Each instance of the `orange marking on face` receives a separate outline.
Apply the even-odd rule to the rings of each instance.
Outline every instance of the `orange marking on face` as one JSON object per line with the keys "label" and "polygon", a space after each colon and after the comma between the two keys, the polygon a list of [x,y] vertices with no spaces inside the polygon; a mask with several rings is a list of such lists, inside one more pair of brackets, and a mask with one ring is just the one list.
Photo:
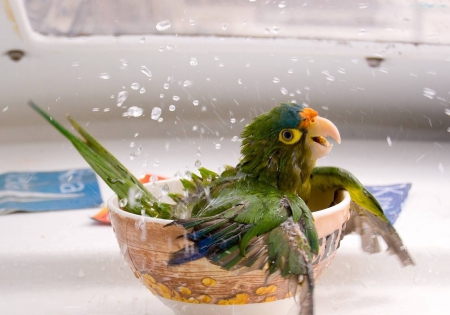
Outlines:
{"label": "orange marking on face", "polygon": [[312,122],[314,122],[314,118],[319,115],[318,114],[317,111],[314,110],[310,108],[304,108],[303,111],[299,113],[303,120],[302,121],[300,124],[299,128],[306,129],[307,129]]}

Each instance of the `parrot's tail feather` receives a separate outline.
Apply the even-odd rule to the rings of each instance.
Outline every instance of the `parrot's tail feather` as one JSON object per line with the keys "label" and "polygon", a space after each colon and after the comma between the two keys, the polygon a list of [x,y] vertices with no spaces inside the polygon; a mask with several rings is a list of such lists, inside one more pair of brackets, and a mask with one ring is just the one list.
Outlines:
{"label": "parrot's tail feather", "polygon": [[310,276],[306,276],[303,281],[301,285],[302,286],[300,296],[300,304],[301,308],[300,311],[300,315],[313,315],[314,313],[313,292],[313,280]]}
{"label": "parrot's tail feather", "polygon": [[395,229],[389,222],[386,222],[352,202],[352,206],[351,217],[346,226],[346,234],[353,232],[355,232],[361,236],[362,246],[363,250],[369,253],[375,253],[380,252],[380,247],[377,236],[381,236],[388,246],[389,252],[398,256],[403,266],[414,265],[415,264]]}

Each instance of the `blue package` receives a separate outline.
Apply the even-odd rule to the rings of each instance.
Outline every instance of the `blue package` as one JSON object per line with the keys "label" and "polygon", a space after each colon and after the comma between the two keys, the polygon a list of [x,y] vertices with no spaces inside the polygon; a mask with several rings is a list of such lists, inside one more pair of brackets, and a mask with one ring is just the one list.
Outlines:
{"label": "blue package", "polygon": [[379,186],[365,186],[374,196],[378,201],[383,209],[385,214],[391,223],[394,224],[398,217],[402,209],[404,203],[408,195],[411,185],[409,182],[404,184],[387,185]]}
{"label": "blue package", "polygon": [[18,211],[25,211],[29,212],[86,208],[97,207],[102,204],[102,199],[96,175],[92,169],[71,169],[71,170],[48,172],[12,172],[0,174],[0,214],[5,214]]}

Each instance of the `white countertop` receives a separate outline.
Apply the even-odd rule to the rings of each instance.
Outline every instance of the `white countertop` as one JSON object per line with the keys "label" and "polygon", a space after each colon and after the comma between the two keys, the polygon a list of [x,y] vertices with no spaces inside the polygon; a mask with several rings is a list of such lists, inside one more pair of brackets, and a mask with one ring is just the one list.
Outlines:
{"label": "white countertop", "polygon": [[[450,296],[450,244],[450,189],[450,143],[416,142],[392,142],[392,147],[385,141],[344,140],[343,144],[336,146],[328,156],[320,161],[320,165],[336,165],[349,169],[365,184],[389,184],[411,182],[412,187],[402,213],[395,225],[416,262],[416,267],[401,268],[395,257],[391,257],[384,253],[370,256],[359,250],[359,241],[356,236],[348,236],[343,241],[334,262],[317,286],[315,292],[316,314],[450,314],[450,305],[446,299]],[[0,217],[0,314],[172,314],[167,308],[135,279],[122,258],[111,227],[99,225],[89,218],[100,209],[89,209],[27,214],[15,213]],[[148,140],[137,138],[103,141],[104,145],[136,174],[147,172],[170,176],[186,167],[193,171],[197,158],[205,166],[215,170],[222,164],[235,164],[239,156],[239,143],[228,139],[172,139]],[[69,143],[62,139],[54,142],[8,144],[0,146],[0,173],[11,171],[45,171],[84,167],[88,166]],[[133,161],[128,156],[136,149],[129,146],[132,141],[143,148],[144,152]],[[100,183],[104,202],[113,194],[104,183]],[[215,149],[215,143],[221,142],[220,150]],[[157,158],[160,166],[153,166]],[[196,154],[200,146],[201,157]],[[142,167],[146,159],[148,164]]]}

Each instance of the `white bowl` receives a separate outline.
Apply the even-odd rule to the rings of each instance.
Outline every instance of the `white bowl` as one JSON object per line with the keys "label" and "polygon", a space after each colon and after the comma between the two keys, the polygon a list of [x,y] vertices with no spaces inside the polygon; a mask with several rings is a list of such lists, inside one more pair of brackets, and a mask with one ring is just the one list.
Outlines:
{"label": "white bowl", "polygon": [[[288,312],[298,313],[298,307],[290,291],[286,280],[280,277],[274,279],[267,284],[265,271],[257,270],[238,275],[210,263],[204,258],[176,266],[166,266],[171,254],[191,244],[187,239],[177,237],[186,233],[182,226],[165,226],[172,221],[131,214],[119,208],[117,195],[108,200],[110,217],[115,234],[124,257],[137,278],[154,294],[177,314],[236,314],[288,314]],[[350,197],[347,191],[341,190],[336,194],[336,205],[313,213],[319,238],[320,250],[314,262],[314,275],[316,282],[329,266],[337,251],[347,221],[349,217]],[[159,181],[154,186],[147,184],[146,188],[157,197],[162,197],[164,202],[174,202],[169,198],[161,195],[161,185],[168,185],[172,193],[182,192],[182,185],[178,179]],[[315,192],[310,208],[316,210],[332,203],[335,192]]]}

